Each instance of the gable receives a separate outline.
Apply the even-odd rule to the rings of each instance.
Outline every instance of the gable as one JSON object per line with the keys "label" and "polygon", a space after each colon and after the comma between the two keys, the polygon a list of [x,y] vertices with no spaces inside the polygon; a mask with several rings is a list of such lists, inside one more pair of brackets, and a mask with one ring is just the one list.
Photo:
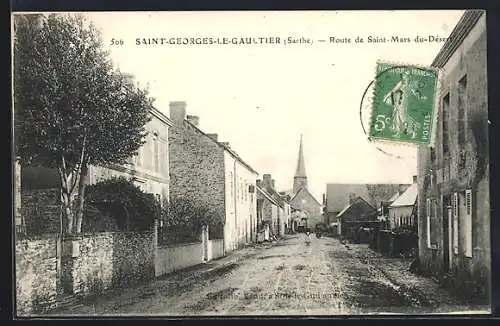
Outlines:
{"label": "gable", "polygon": [[356,220],[367,220],[371,219],[376,216],[377,210],[372,205],[362,198],[358,197],[356,201],[350,205],[346,206],[348,207],[336,216],[340,217],[343,221]]}
{"label": "gable", "polygon": [[320,207],[322,206],[310,192],[305,188],[301,188],[290,201],[290,203],[292,207],[296,204],[300,203],[303,199],[312,204],[314,204]]}

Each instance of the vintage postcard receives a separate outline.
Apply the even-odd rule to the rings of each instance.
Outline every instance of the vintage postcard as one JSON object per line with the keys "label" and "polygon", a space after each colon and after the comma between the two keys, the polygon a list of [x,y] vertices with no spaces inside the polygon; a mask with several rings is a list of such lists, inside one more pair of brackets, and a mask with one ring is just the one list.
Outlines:
{"label": "vintage postcard", "polygon": [[479,10],[397,11],[68,12],[12,13],[14,158],[15,283],[13,287],[16,318],[112,316],[176,317],[184,316],[346,316],[382,314],[422,315],[433,314],[490,314],[491,276],[486,12]]}

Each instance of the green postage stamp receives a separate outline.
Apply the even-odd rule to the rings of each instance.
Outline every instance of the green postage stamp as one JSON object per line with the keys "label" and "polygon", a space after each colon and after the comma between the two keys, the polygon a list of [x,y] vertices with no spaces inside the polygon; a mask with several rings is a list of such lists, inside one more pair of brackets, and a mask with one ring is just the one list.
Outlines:
{"label": "green postage stamp", "polygon": [[419,144],[429,144],[434,126],[434,119],[438,81],[438,71],[433,68],[425,68],[414,66],[407,66],[378,62],[371,116],[369,135],[373,140],[381,140]]}

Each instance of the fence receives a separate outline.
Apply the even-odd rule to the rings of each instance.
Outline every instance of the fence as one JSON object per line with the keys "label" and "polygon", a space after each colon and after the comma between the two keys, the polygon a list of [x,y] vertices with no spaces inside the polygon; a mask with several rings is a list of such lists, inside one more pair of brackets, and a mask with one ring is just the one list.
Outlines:
{"label": "fence", "polygon": [[384,255],[391,257],[397,257],[401,255],[409,255],[413,254],[416,249],[418,249],[418,235],[411,233],[400,233],[392,232],[388,230],[381,230],[377,232],[377,237],[372,248],[376,250]]}

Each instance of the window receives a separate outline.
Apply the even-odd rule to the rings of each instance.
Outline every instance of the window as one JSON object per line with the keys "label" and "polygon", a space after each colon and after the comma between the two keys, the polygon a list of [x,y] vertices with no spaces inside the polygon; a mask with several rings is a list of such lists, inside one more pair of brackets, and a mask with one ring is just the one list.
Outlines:
{"label": "window", "polygon": [[449,140],[448,127],[449,113],[450,101],[450,97],[449,93],[443,98],[442,113],[442,133],[443,151],[443,155],[446,157],[450,156],[449,155]]}
{"label": "window", "polygon": [[136,156],[134,157],[133,162],[136,166],[141,166],[142,164],[143,147],[144,145],[139,148]]}
{"label": "window", "polygon": [[458,252],[459,238],[458,240],[459,232],[458,233],[459,224],[458,226],[459,220],[458,216],[459,212],[458,209],[459,209],[458,205],[459,205],[458,197],[458,193],[455,192],[453,195],[452,207],[453,219],[453,250],[454,254],[458,254]]}
{"label": "window", "polygon": [[464,149],[465,145],[466,121],[465,117],[466,111],[467,97],[466,92],[467,94],[467,77],[465,76],[458,82],[458,151],[459,155],[458,156],[458,165],[459,169],[463,169],[465,166],[465,158],[466,160]]}
{"label": "window", "polygon": [[466,94],[467,90],[467,76],[465,76],[458,82],[458,145],[461,149],[465,143],[465,134],[466,126],[465,115],[467,100]]}
{"label": "window", "polygon": [[465,238],[464,236],[465,242],[464,244],[465,248],[465,255],[468,257],[472,257],[472,250],[473,248],[472,241],[472,192],[471,190],[466,190],[465,193],[465,218],[464,222]]}
{"label": "window", "polygon": [[230,185],[229,190],[230,188],[230,198],[233,198],[234,192],[234,188],[233,177],[232,172],[228,172],[228,177]]}
{"label": "window", "polygon": [[431,218],[431,201],[432,200],[428,199],[426,201],[426,232],[427,238],[426,236],[427,243],[427,247],[430,248],[431,248],[431,224],[430,226]]}
{"label": "window", "polygon": [[159,143],[158,135],[156,132],[153,134],[152,141],[152,150],[153,170],[156,172],[160,171],[159,170]]}

